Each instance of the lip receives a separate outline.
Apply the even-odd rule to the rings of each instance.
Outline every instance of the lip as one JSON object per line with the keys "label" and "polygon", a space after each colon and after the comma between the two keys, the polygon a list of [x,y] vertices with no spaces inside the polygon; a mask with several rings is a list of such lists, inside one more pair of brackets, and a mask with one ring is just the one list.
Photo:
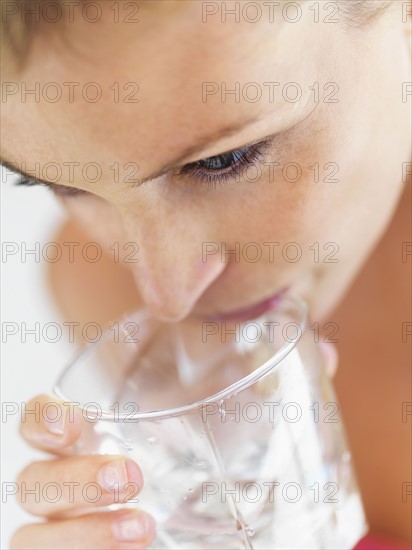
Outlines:
{"label": "lip", "polygon": [[275,305],[280,302],[281,299],[288,289],[286,288],[279,292],[271,296],[271,297],[249,307],[236,310],[214,316],[207,317],[207,320],[219,322],[232,321],[244,321],[256,319],[272,308]]}

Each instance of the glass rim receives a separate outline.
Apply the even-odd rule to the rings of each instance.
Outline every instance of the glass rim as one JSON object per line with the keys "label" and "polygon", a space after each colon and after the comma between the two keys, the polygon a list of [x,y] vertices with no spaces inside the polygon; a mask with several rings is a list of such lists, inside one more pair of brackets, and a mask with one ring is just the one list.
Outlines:
{"label": "glass rim", "polygon": [[[294,340],[285,342],[272,356],[250,373],[216,393],[203,399],[176,407],[138,412],[132,414],[116,412],[110,413],[104,410],[99,410],[97,421],[119,422],[132,423],[141,420],[153,420],[185,415],[195,411],[207,405],[221,401],[246,389],[258,381],[271,371],[294,349],[307,329],[308,315],[308,307],[305,301],[296,295],[286,293],[281,298],[280,307],[286,301],[291,302],[299,313],[298,324],[300,328],[299,336]],[[70,399],[64,392],[62,388],[65,379],[74,365],[82,356],[103,345],[104,340],[84,347],[63,369],[52,388],[53,393],[62,401],[78,406],[89,420],[97,416],[95,407],[88,407]],[[145,310],[140,310],[124,317],[125,321],[138,313],[145,314]],[[247,322],[255,322],[270,311],[270,308],[265,314]]]}

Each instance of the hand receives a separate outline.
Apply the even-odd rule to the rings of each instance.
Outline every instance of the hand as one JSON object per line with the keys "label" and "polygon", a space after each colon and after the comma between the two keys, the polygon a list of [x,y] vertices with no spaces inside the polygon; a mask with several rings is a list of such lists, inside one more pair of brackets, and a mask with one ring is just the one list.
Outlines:
{"label": "hand", "polygon": [[[125,502],[139,492],[143,484],[142,474],[137,464],[128,458],[121,456],[103,455],[73,456],[73,446],[87,423],[79,409],[60,404],[66,420],[62,422],[46,422],[48,414],[43,414],[48,403],[57,403],[55,398],[42,394],[26,404],[29,411],[37,408],[40,412],[37,419],[30,414],[21,425],[21,435],[33,447],[54,454],[57,458],[30,463],[18,476],[18,495],[21,506],[31,514],[44,518],[45,522],[28,524],[18,529],[12,537],[11,550],[24,549],[54,550],[63,549],[146,549],[155,537],[155,521],[151,516],[139,510],[125,509],[114,511],[103,511],[98,509],[117,503]],[[35,494],[29,494],[35,487]]]}
{"label": "hand", "polygon": [[[141,549],[148,547],[155,536],[155,522],[151,516],[139,510],[99,511],[99,507],[126,501],[136,495],[143,485],[142,474],[137,464],[125,457],[105,455],[73,456],[72,446],[79,437],[86,423],[79,409],[71,409],[75,415],[62,426],[55,422],[48,425],[40,414],[40,421],[36,422],[33,415],[28,415],[26,422],[21,424],[21,434],[30,445],[58,456],[54,459],[35,462],[26,467],[18,477],[18,488],[27,487],[26,495],[20,490],[18,494],[21,506],[31,514],[45,518],[47,522],[24,525],[14,535],[11,542],[11,550],[52,549]],[[337,365],[337,354],[334,346],[321,342],[321,350],[329,376],[334,377]],[[56,403],[56,399],[45,395],[35,398],[27,404],[27,410],[33,410],[37,404],[39,411],[44,410],[48,403]],[[90,503],[96,493],[94,488],[92,497],[84,499],[83,490],[87,484],[98,484],[101,488],[101,496],[94,505]],[[61,498],[56,499],[55,490],[42,496],[43,488],[49,483],[62,488]],[[37,481],[39,488],[35,495],[30,495],[29,490],[34,488]],[[113,486],[128,489],[123,492],[113,490]],[[109,488],[104,489],[106,479]],[[136,491],[129,491],[135,485]]]}

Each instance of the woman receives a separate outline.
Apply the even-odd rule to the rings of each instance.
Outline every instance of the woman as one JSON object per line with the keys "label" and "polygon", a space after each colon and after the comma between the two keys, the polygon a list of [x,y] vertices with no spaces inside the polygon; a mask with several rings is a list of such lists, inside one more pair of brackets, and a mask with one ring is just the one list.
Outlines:
{"label": "woman", "polygon": [[[3,1],[3,90],[1,162],[24,176],[23,184],[48,184],[71,216],[54,240],[62,244],[99,242],[107,254],[97,265],[78,255],[73,263],[68,256],[51,266],[50,287],[65,317],[84,323],[93,318],[102,324],[144,305],[159,319],[174,322],[189,316],[224,320],[250,316],[264,309],[272,297],[287,289],[304,297],[320,327],[331,318],[338,328],[341,363],[338,385],[371,528],[408,540],[410,503],[402,501],[399,485],[410,480],[407,422],[399,421],[400,403],[410,401],[407,345],[389,328],[411,319],[404,297],[409,291],[407,246],[402,260],[402,242],[408,243],[409,190],[405,190],[410,169],[410,9],[408,3],[356,1],[316,2],[212,2],[167,0],[138,2],[30,2]],[[100,512],[67,495],[58,503],[24,504],[28,510],[48,521],[23,527],[14,535],[11,548],[145,548],[156,532],[153,519],[143,511]],[[73,457],[69,451],[82,429],[81,418],[61,425],[23,424],[22,435],[32,445],[58,457],[29,465],[20,475],[19,482],[75,479],[81,483],[143,482],[139,466],[120,457],[99,456]],[[255,263],[243,252],[247,243],[257,243],[262,254]],[[384,353],[375,349],[382,340],[392,355],[389,375]],[[366,268],[345,300],[341,300],[366,261]],[[382,294],[381,278],[391,281],[387,301]],[[384,239],[377,246],[398,206],[397,214]],[[385,454],[381,454],[382,438],[391,437]],[[52,397],[40,396],[33,400],[44,405]],[[326,353],[334,363],[334,351],[327,344]],[[375,408],[374,398],[387,395]]]}

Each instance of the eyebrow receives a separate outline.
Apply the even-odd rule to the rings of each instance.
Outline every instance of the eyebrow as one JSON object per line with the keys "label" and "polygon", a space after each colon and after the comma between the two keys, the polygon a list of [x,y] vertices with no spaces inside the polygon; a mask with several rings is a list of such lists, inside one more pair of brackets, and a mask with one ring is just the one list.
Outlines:
{"label": "eyebrow", "polygon": [[[196,144],[188,147],[176,158],[171,162],[164,166],[157,172],[138,181],[134,186],[139,186],[164,175],[169,171],[176,168],[180,165],[188,158],[202,152],[207,145],[214,143],[225,137],[230,137],[242,130],[264,118],[265,114],[261,114],[242,121],[222,128],[210,135],[200,138]],[[43,184],[53,189],[73,187],[70,185],[61,185],[57,183],[41,179],[23,170],[15,163],[0,157],[0,163],[11,171],[29,179]],[[226,151],[221,152],[214,156],[225,153]]]}

